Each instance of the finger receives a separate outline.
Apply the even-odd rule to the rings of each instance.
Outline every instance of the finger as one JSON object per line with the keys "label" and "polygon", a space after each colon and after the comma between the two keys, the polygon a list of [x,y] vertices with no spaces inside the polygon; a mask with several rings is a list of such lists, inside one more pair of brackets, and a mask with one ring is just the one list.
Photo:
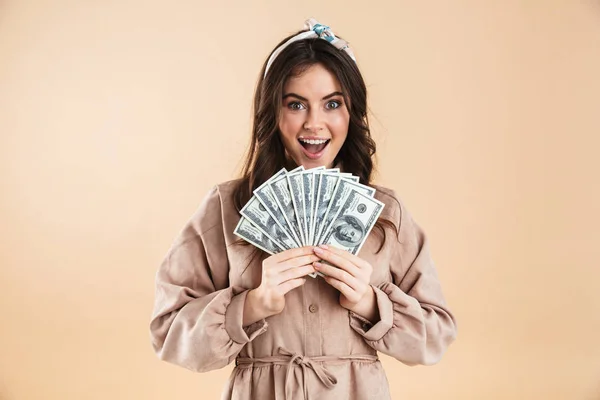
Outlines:
{"label": "finger", "polygon": [[309,254],[284,261],[278,264],[275,268],[276,271],[280,273],[289,269],[311,264],[316,261],[319,261],[319,257],[314,254]]}
{"label": "finger", "polygon": [[316,272],[312,264],[311,265],[307,265],[288,270],[280,274],[277,279],[280,282],[277,284],[281,284],[289,280],[292,280],[298,278],[303,277],[311,273]]}
{"label": "finger", "polygon": [[370,264],[361,258],[345,250],[337,248],[334,246],[330,246],[323,244],[319,246],[319,247],[328,251],[349,261],[353,264],[362,269],[370,265]]}
{"label": "finger", "polygon": [[332,277],[329,276],[324,278],[325,281],[333,287],[337,289],[341,293],[348,299],[352,299],[356,297],[357,295],[355,291],[349,286],[345,283]]}
{"label": "finger", "polygon": [[290,259],[306,255],[313,254],[312,246],[304,246],[306,247],[295,248],[284,251],[271,256],[271,260],[275,263],[279,263],[284,261]]}
{"label": "finger", "polygon": [[360,269],[350,261],[343,257],[339,255],[334,253],[328,249],[324,249],[320,247],[314,247],[314,253],[322,259],[346,271],[354,276],[358,276],[360,273]]}
{"label": "finger", "polygon": [[348,286],[355,290],[359,289],[360,285],[360,281],[346,271],[337,267],[329,265],[320,262],[316,262],[312,264],[315,266],[315,270],[321,272],[326,275],[340,281],[344,283]]}
{"label": "finger", "polygon": [[281,294],[283,295],[287,293],[293,289],[302,285],[306,282],[306,278],[296,278],[298,279],[289,280],[285,282],[278,287]]}

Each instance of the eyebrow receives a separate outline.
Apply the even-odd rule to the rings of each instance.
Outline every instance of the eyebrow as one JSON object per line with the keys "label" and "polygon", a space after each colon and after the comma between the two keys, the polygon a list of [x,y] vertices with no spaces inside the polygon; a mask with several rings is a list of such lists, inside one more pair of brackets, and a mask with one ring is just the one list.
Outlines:
{"label": "eyebrow", "polygon": [[[297,94],[293,93],[288,93],[283,96],[283,100],[284,100],[289,97],[295,97],[303,101],[309,102],[307,101],[309,100]],[[331,93],[322,98],[322,100],[326,100],[332,97],[337,96],[343,96],[343,93],[338,91]]]}

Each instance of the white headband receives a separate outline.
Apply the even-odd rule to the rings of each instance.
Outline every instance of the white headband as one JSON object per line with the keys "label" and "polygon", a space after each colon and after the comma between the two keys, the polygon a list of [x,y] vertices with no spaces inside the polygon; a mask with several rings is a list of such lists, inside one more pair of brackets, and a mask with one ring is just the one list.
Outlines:
{"label": "white headband", "polygon": [[320,38],[326,40],[337,48],[345,51],[356,63],[356,60],[352,51],[349,46],[349,43],[341,39],[337,38],[328,26],[318,23],[313,17],[305,21],[305,28],[309,30],[302,32],[291,38],[275,50],[271,55],[266,66],[264,76],[266,77],[268,71],[276,57],[289,45],[293,42],[309,38]]}

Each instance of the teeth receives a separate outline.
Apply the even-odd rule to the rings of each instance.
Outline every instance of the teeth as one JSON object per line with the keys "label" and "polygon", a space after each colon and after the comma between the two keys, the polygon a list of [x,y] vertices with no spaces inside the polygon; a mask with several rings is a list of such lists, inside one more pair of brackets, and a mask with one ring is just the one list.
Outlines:
{"label": "teeth", "polygon": [[328,139],[308,139],[300,138],[299,140],[302,142],[310,144],[322,144],[326,143]]}

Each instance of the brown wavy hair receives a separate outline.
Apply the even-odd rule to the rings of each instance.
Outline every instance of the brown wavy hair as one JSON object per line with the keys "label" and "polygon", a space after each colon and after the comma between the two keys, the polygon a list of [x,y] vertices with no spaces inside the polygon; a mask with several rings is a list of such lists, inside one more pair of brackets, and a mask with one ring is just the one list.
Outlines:
{"label": "brown wavy hair", "polygon": [[[349,172],[360,178],[360,183],[371,186],[376,145],[370,134],[367,112],[367,92],[365,83],[357,65],[348,54],[322,39],[310,38],[291,43],[276,57],[265,76],[266,60],[263,66],[255,91],[252,136],[243,165],[239,182],[232,193],[235,207],[239,211],[252,195],[253,191],[283,167],[289,170],[298,166],[286,153],[279,130],[279,117],[281,112],[284,86],[288,78],[298,76],[315,64],[320,64],[336,77],[341,86],[344,99],[350,115],[347,137],[334,161],[334,165],[341,165],[344,172]],[[382,239],[378,253],[384,245],[386,238],[385,226],[389,226],[398,234],[399,227],[389,220],[379,218],[373,230],[380,233]],[[294,36],[303,31],[299,31],[283,39],[273,51]]]}

